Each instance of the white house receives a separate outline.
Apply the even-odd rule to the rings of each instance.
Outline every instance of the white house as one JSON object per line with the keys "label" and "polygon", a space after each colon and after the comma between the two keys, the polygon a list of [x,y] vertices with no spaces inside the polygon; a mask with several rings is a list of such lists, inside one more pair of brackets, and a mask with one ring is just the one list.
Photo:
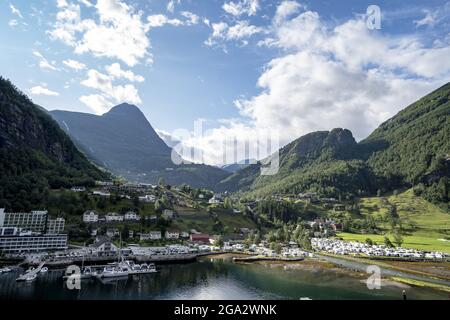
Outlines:
{"label": "white house", "polygon": [[71,191],[76,192],[82,192],[86,191],[86,188],[84,187],[75,186],[71,188]]}
{"label": "white house", "polygon": [[136,213],[132,211],[129,211],[125,213],[124,218],[125,221],[138,221],[140,220],[140,216],[136,214]]}
{"label": "white house", "polygon": [[88,223],[97,223],[99,218],[99,216],[96,212],[91,210],[88,210],[83,213],[83,222]]}
{"label": "white house", "polygon": [[118,248],[111,242],[110,238],[103,236],[99,236],[101,237],[97,237],[92,247],[97,254],[100,255],[107,255],[109,254],[118,252]]}
{"label": "white house", "polygon": [[162,217],[166,219],[173,219],[174,217],[174,211],[169,209],[164,209],[162,213]]}
{"label": "white house", "polygon": [[141,233],[140,235],[140,239],[141,241],[146,240],[160,240],[162,237],[161,231],[151,231],[148,233]]}
{"label": "white house", "polygon": [[166,231],[165,236],[166,239],[179,239],[179,237],[180,235],[178,231]]}
{"label": "white house", "polygon": [[114,237],[118,237],[120,234],[119,230],[117,229],[107,229],[106,234],[107,236],[111,238]]}
{"label": "white house", "polygon": [[124,216],[122,215],[120,215],[114,212],[111,212],[106,215],[105,216],[106,222],[123,222],[124,220]]}
{"label": "white house", "polygon": [[110,197],[110,192],[101,190],[94,190],[93,192],[93,196],[94,195],[105,197]]}
{"label": "white house", "polygon": [[156,197],[153,195],[147,195],[143,196],[139,196],[139,201],[147,203],[152,203],[156,201]]}

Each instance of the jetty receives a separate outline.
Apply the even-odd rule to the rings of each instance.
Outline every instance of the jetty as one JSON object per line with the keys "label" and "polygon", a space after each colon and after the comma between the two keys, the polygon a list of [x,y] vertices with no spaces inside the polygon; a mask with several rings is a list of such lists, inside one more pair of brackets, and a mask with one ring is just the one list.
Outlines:
{"label": "jetty", "polygon": [[234,257],[233,260],[235,262],[247,262],[247,263],[263,261],[268,261],[277,262],[275,261],[282,262],[297,262],[302,261],[305,259],[302,257],[288,258],[278,257],[274,257],[256,256],[252,256],[250,257]]}
{"label": "jetty", "polygon": [[36,277],[38,273],[40,273],[42,269],[45,264],[45,262],[41,262],[37,267],[31,270],[27,270],[24,274],[20,275],[16,280],[17,281],[27,281]]}

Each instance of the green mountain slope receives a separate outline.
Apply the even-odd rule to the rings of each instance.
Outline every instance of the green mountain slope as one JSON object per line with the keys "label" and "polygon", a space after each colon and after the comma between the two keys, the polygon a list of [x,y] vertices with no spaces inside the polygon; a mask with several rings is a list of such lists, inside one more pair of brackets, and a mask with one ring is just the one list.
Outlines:
{"label": "green mountain slope", "polygon": [[326,196],[374,194],[378,189],[388,191],[398,188],[416,186],[415,192],[436,203],[448,203],[449,196],[450,156],[450,84],[447,84],[404,109],[391,119],[385,122],[366,139],[357,144],[354,140],[350,131],[343,129],[335,129],[330,132],[314,132],[297,139],[280,150],[280,169],[277,175],[264,177],[259,174],[260,165],[253,165],[238,171],[221,182],[218,186],[221,190],[244,191],[253,196],[264,196],[276,193],[296,193],[309,191],[318,192]]}
{"label": "green mountain slope", "polygon": [[218,187],[223,190],[232,190],[236,187],[241,190],[249,192],[252,196],[264,196],[276,193],[278,194],[306,192],[318,192],[331,196],[341,196],[347,193],[356,193],[361,194],[376,190],[373,184],[374,178],[371,171],[359,157],[359,148],[350,131],[345,129],[334,129],[330,132],[326,131],[314,132],[301,137],[279,150],[280,163],[279,172],[272,176],[260,176],[260,164],[250,166],[237,172],[220,183]]}
{"label": "green mountain slope", "polygon": [[67,135],[62,131],[54,120],[14,87],[11,82],[0,77],[0,207],[5,207],[11,210],[27,210],[43,202],[47,195],[50,188],[70,187],[74,185],[93,185],[94,181],[108,176],[90,163],[84,155],[80,153]]}
{"label": "green mountain slope", "polygon": [[213,188],[216,183],[230,174],[213,166],[192,164],[176,165],[171,160],[172,149],[165,144],[152,127],[144,115],[135,105],[122,104],[112,108],[109,112],[99,116],[85,113],[61,111],[51,111],[50,113],[83,152],[91,159],[100,165],[131,181],[157,183],[160,178],[164,178],[167,184],[179,184],[186,183],[195,187],[208,188]]}
{"label": "green mountain slope", "polygon": [[[450,175],[449,165],[450,145],[450,83],[440,88],[404,109],[395,116],[381,125],[367,138],[360,143],[366,157],[368,165],[372,168],[375,174],[380,178],[386,189],[392,189],[398,187],[412,186],[422,183],[429,187],[440,183],[448,192],[449,183],[448,179]],[[445,201],[444,192],[439,196],[441,201]]]}

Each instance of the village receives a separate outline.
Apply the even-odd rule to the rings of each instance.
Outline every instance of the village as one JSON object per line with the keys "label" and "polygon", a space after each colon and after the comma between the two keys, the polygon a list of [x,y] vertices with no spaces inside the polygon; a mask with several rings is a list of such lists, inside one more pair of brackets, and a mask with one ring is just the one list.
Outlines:
{"label": "village", "polygon": [[[216,193],[206,190],[196,190],[186,186],[171,187],[161,184],[156,185],[127,183],[119,184],[109,181],[97,181],[95,189],[73,186],[70,192],[82,195],[95,202],[114,198],[134,204],[134,208],[126,208],[116,211],[87,209],[78,217],[69,216],[72,225],[82,223],[88,232],[83,241],[74,241],[71,231],[73,227],[67,225],[64,216],[54,217],[45,210],[23,213],[12,213],[0,208],[0,250],[3,257],[13,259],[22,258],[37,265],[42,259],[53,264],[78,262],[82,260],[99,261],[115,260],[120,255],[148,261],[161,261],[188,260],[199,255],[221,253],[237,253],[275,259],[291,259],[313,257],[315,253],[328,253],[338,255],[349,255],[371,257],[385,257],[418,260],[449,260],[449,253],[425,251],[365,243],[343,241],[335,238],[335,233],[342,229],[342,224],[332,218],[317,218],[302,222],[303,227],[312,235],[306,247],[292,240],[268,240],[269,234],[260,235],[256,227],[237,227],[227,233],[218,231],[209,233],[197,228],[178,228],[187,225],[182,210],[194,210],[194,217],[200,209],[205,211],[206,221],[220,221],[217,214],[213,214],[211,208],[227,211],[231,218],[236,221],[241,218],[243,209],[253,215],[260,200],[256,199],[237,206],[233,205],[237,201],[226,193]],[[289,201],[307,200],[313,202],[319,202],[335,211],[343,210],[340,202],[333,198],[318,198],[317,193],[305,193],[287,197]],[[281,202],[287,199],[273,196],[274,201]],[[256,236],[261,238],[254,242]]]}

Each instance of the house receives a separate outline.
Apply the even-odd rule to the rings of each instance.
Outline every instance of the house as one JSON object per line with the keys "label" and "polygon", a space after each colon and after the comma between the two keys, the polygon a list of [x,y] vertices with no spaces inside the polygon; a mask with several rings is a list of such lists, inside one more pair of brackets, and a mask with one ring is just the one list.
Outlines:
{"label": "house", "polygon": [[145,195],[143,196],[139,196],[138,198],[140,202],[150,203],[154,203],[156,201],[156,197],[153,195]]}
{"label": "house", "polygon": [[138,221],[140,220],[140,216],[136,214],[136,213],[132,211],[129,211],[125,213],[124,218],[125,221]]}
{"label": "house", "polygon": [[92,238],[93,237],[97,236],[98,232],[98,229],[92,229],[90,235],[91,233]]}
{"label": "house", "polygon": [[133,230],[129,230],[129,235],[128,236],[129,238],[133,238],[134,236],[134,231]]}
{"label": "house", "polygon": [[106,215],[105,216],[106,222],[123,222],[124,220],[124,216],[122,215],[120,215],[114,212],[111,212]]}
{"label": "house", "polygon": [[190,241],[193,242],[198,243],[202,243],[209,244],[209,235],[207,234],[191,234],[190,237]]}
{"label": "house", "polygon": [[94,211],[90,210],[88,210],[83,213],[83,222],[88,223],[97,223],[99,219],[99,215]]}
{"label": "house", "polygon": [[71,191],[76,192],[82,192],[86,191],[86,188],[84,187],[75,186],[71,188]]}
{"label": "house", "polygon": [[148,233],[141,233],[140,236],[140,241],[149,240],[160,240],[162,237],[161,231],[151,231]]}
{"label": "house", "polygon": [[114,228],[109,228],[111,229],[107,229],[106,234],[109,238],[117,237],[120,236],[120,232],[119,230]]}
{"label": "house", "polygon": [[189,233],[184,231],[185,232],[181,232],[180,235],[181,238],[189,238]]}
{"label": "house", "polygon": [[99,186],[112,186],[115,184],[111,181],[96,181],[95,184]]}
{"label": "house", "polygon": [[213,197],[209,199],[208,203],[211,204],[220,204],[221,202],[222,201],[214,196]]}
{"label": "house", "polygon": [[109,255],[114,254],[118,252],[118,248],[111,241],[111,239],[106,236],[99,236],[91,246],[97,254],[98,255]]}
{"label": "house", "polygon": [[175,215],[173,210],[168,209],[164,209],[162,213],[162,217],[166,219],[174,219],[174,217]]}
{"label": "house", "polygon": [[178,231],[166,231],[165,236],[166,239],[179,239],[179,237],[180,235]]}
{"label": "house", "polygon": [[110,197],[110,192],[102,190],[94,190],[92,194],[95,196]]}

